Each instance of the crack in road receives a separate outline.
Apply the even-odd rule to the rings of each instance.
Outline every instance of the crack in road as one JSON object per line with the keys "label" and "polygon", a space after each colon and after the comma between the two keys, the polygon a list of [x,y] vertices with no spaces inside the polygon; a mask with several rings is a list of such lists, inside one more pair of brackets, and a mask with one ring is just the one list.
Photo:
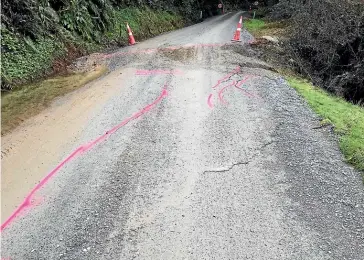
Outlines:
{"label": "crack in road", "polygon": [[207,170],[202,173],[204,174],[209,172],[218,173],[227,172],[231,170],[236,166],[241,165],[246,165],[250,163],[250,161],[247,161],[243,162],[234,163],[230,166],[225,168],[212,170]]}
{"label": "crack in road", "polygon": [[261,150],[270,145],[271,143],[272,145],[275,141],[272,140],[272,141],[266,143],[262,145],[259,149],[260,150]]}
{"label": "crack in road", "polygon": [[261,150],[270,145],[274,143],[275,141],[273,140],[263,144],[261,147],[257,148],[256,153],[251,156],[251,159],[246,161],[234,163],[231,165],[227,167],[223,167],[219,169],[207,170],[203,171],[203,174],[211,172],[215,173],[219,173],[227,172],[231,170],[236,166],[243,165],[248,165],[254,157],[256,157]]}

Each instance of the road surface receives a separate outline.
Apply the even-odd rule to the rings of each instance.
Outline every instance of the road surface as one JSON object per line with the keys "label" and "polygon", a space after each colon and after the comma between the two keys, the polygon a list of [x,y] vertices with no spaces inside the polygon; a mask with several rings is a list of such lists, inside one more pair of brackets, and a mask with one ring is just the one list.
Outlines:
{"label": "road surface", "polygon": [[[364,190],[360,174],[343,162],[335,137],[328,128],[319,128],[319,119],[282,77],[271,71],[269,65],[256,59],[247,44],[253,38],[246,31],[242,30],[242,43],[229,44],[241,14],[230,13],[187,28],[181,29],[99,57],[108,64],[113,72],[92,84],[92,88],[111,90],[113,94],[106,99],[94,100],[95,106],[88,107],[91,112],[67,153],[62,155],[64,162],[47,176],[51,177],[40,182],[20,208],[17,215],[9,218],[2,232],[2,258],[11,260],[90,259],[303,259],[311,260],[336,259],[364,259]],[[53,136],[66,142],[69,137],[65,134]],[[65,116],[75,112],[71,109]],[[87,102],[81,99],[75,103]]]}

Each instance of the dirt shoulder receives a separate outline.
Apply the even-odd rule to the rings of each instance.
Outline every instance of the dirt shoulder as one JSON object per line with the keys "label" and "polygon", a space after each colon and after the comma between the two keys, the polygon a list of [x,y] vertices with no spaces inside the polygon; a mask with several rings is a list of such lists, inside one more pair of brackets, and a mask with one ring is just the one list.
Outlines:
{"label": "dirt shoulder", "polygon": [[2,137],[2,157],[1,194],[2,198],[1,213],[2,221],[8,217],[21,202],[29,191],[72,149],[77,145],[77,138],[86,124],[93,112],[100,108],[102,104],[115,94],[121,87],[118,83],[123,75],[121,71],[115,71],[100,79],[88,84],[84,87],[55,100],[47,109],[42,111],[29,120],[24,121],[21,125],[11,132]]}
{"label": "dirt shoulder", "polygon": [[13,130],[23,122],[28,119],[38,114],[45,109],[57,98],[82,87],[89,82],[98,78],[107,72],[107,68],[103,66],[98,66],[87,70],[89,71],[75,73],[73,72],[66,76],[58,76],[27,85],[21,86],[7,93],[2,93],[1,100],[1,135],[3,136]]}

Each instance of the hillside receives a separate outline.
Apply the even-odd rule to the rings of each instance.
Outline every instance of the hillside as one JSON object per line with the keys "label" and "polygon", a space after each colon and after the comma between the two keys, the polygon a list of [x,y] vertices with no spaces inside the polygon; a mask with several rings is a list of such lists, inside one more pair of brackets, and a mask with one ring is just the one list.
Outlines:
{"label": "hillside", "polygon": [[127,44],[126,21],[130,24],[136,38],[140,40],[174,29],[183,27],[187,21],[197,21],[198,13],[191,10],[198,10],[196,1],[189,0],[185,1],[154,1],[82,0],[68,0],[64,1],[56,0],[4,0],[1,7],[2,25],[1,29],[2,39],[1,47],[2,51],[2,66],[1,70],[2,90],[10,89],[14,86],[63,69],[63,67],[73,61],[75,57],[111,46],[123,46]]}

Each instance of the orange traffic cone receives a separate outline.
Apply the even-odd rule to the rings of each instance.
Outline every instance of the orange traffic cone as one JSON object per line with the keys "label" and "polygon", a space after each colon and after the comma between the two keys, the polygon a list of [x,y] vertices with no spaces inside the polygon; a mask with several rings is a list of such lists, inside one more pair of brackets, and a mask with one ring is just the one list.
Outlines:
{"label": "orange traffic cone", "polygon": [[134,45],[136,43],[134,37],[130,28],[127,22],[127,31],[129,39],[128,42],[129,40],[129,45]]}
{"label": "orange traffic cone", "polygon": [[239,41],[240,43],[241,39],[240,41],[240,36],[242,25],[242,17],[241,15],[239,22],[237,26],[237,29],[233,37],[232,41]]}

